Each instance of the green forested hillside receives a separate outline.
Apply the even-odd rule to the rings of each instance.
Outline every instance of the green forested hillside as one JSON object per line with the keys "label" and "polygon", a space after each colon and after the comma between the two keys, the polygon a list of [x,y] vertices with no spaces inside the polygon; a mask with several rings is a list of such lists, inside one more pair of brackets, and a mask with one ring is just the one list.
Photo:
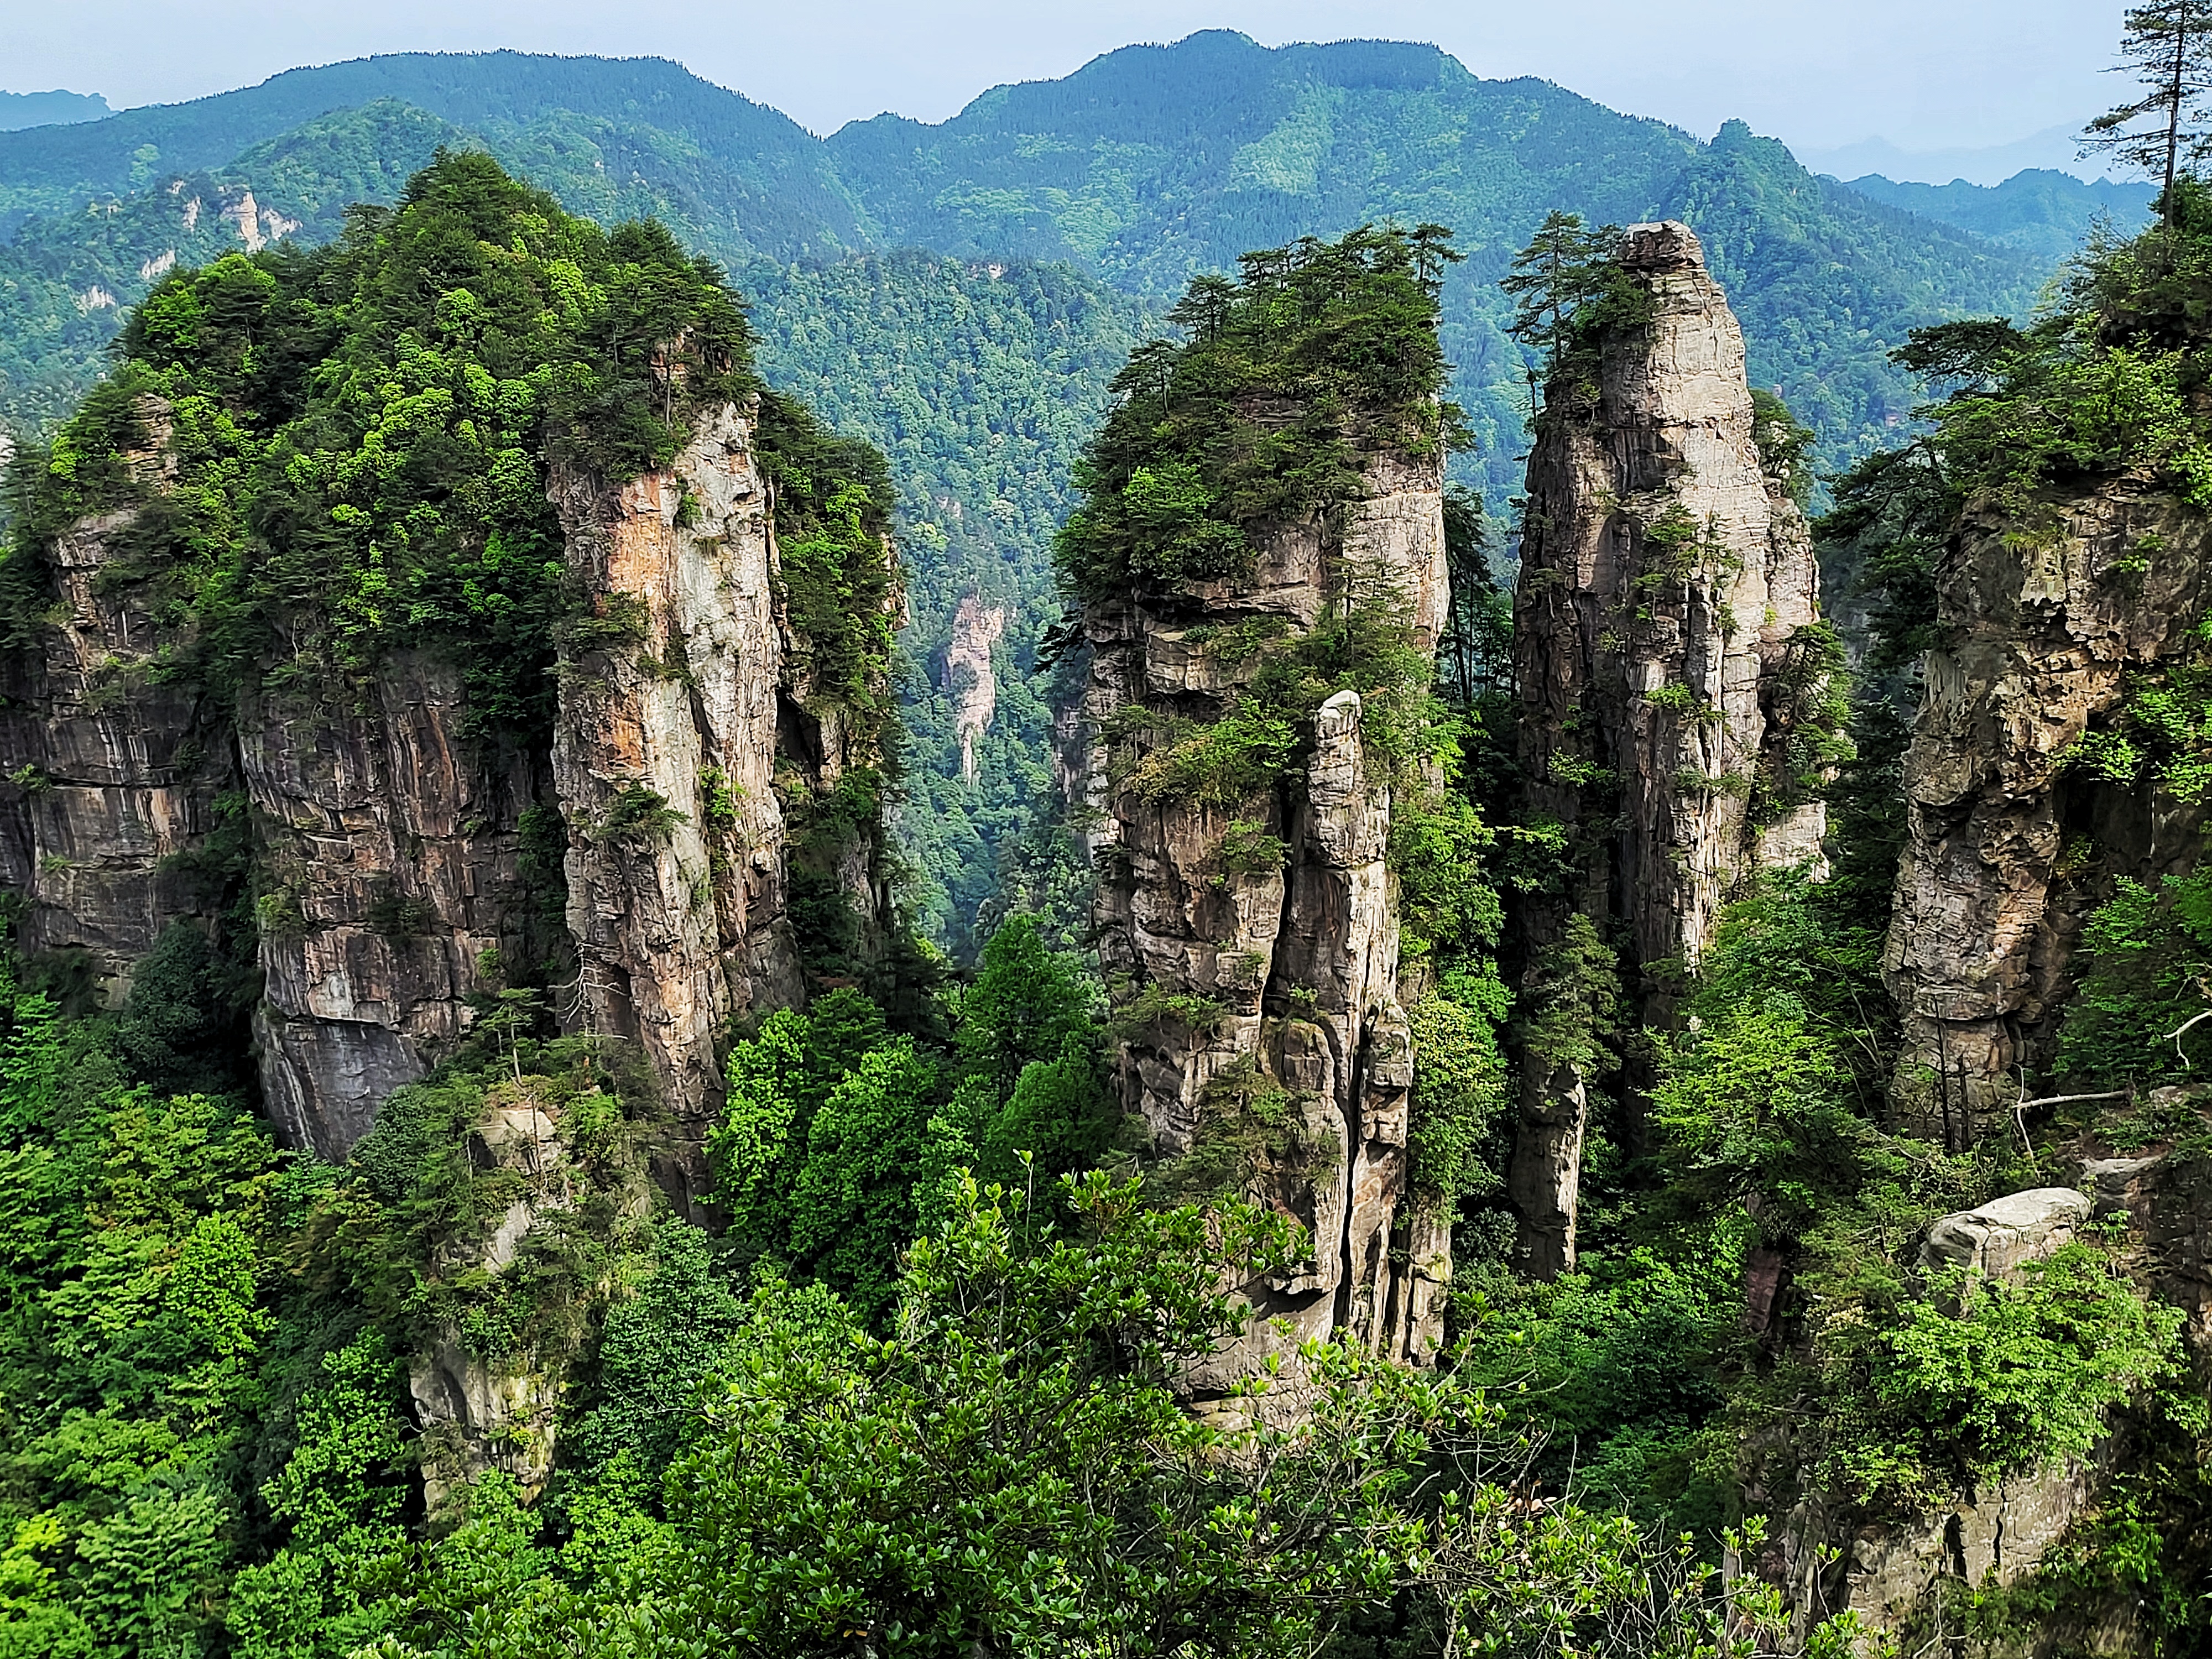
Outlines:
{"label": "green forested hillside", "polygon": [[[90,197],[123,193],[154,176],[216,169],[246,150],[331,112],[396,98],[486,136],[519,136],[541,123],[609,136],[651,134],[637,160],[641,169],[663,158],[679,172],[687,155],[711,157],[726,207],[734,197],[762,218],[763,252],[830,255],[861,240],[858,215],[826,163],[819,143],[785,116],[696,77],[665,59],[568,58],[504,52],[483,54],[398,54],[283,73],[254,87],[181,104],[131,109],[100,123],[8,133],[0,147],[0,233],[34,211],[74,208]],[[575,157],[586,167],[608,158]]]}
{"label": "green forested hillside", "polygon": [[[1173,291],[1194,271],[1230,269],[1240,252],[1382,219],[1448,224],[1467,260],[1447,278],[1443,338],[1479,443],[1468,465],[1500,497],[1514,486],[1525,400],[1523,359],[1500,332],[1509,313],[1495,284],[1548,210],[1565,208],[1595,224],[1679,215],[1700,233],[1747,325],[1754,378],[1809,411],[1832,461],[1862,451],[1912,406],[1914,386],[1885,356],[1910,327],[1967,313],[2024,313],[2053,262],[1881,210],[1802,171],[1782,148],[1731,122],[1710,146],[1660,123],[1624,116],[1547,82],[1484,82],[1436,47],[1373,40],[1267,49],[1237,33],[1215,30],[1170,46],[1124,47],[1062,80],[995,88],[938,127],[888,116],[848,126],[828,141],[842,171],[887,235],[957,253],[1016,252],[1082,263],[1141,293]],[[1796,283],[1817,272],[1817,295]]]}
{"label": "green forested hillside", "polygon": [[2076,250],[2093,223],[2107,216],[2118,235],[2133,235],[2150,222],[2155,187],[2148,182],[2085,181],[2064,173],[2042,168],[2024,171],[1992,187],[1956,179],[1946,185],[1894,181],[1876,174],[1850,179],[1848,188],[1864,196],[1973,234],[2000,245],[2059,260]]}
{"label": "green forested hillside", "polygon": [[[843,428],[867,436],[884,450],[901,489],[909,624],[905,632],[906,798],[898,822],[913,874],[908,895],[923,928],[964,956],[973,946],[979,911],[987,924],[1005,910],[991,902],[1008,879],[1063,939],[1078,930],[1079,906],[1051,826],[1055,800],[1048,755],[1050,714],[1033,673],[1039,641],[1059,613],[1046,548],[1067,508],[1071,465],[1107,408],[1106,383],[1155,320],[1144,305],[1059,265],[980,264],[908,252],[821,266],[749,264],[740,273],[760,335],[763,372]],[[976,781],[964,781],[944,663],[953,615],[966,595],[1006,612],[996,648],[997,716],[978,749]]]}
{"label": "green forested hillside", "polygon": [[[905,494],[909,580],[908,841],[914,901],[933,936],[957,947],[1006,865],[1031,897],[1059,881],[1062,853],[1031,835],[1048,771],[1030,656],[1051,612],[1045,538],[1066,510],[1075,434],[1104,406],[1107,379],[1150,315],[1195,270],[1228,269],[1243,252],[1385,218],[1449,224],[1466,259],[1445,282],[1442,334],[1475,446],[1454,464],[1501,507],[1516,487],[1525,438],[1528,358],[1511,338],[1497,279],[1547,212],[1563,207],[1598,223],[1674,213],[1697,227],[1745,322],[1753,374],[1812,421],[1830,463],[1863,453],[1910,413],[1916,389],[1886,355],[1914,326],[1971,313],[2024,313],[2053,264],[1810,178],[1781,147],[1731,123],[1711,144],[1536,81],[1484,82],[1433,47],[1376,41],[1267,50],[1235,33],[1112,52],[1063,80],[993,89],[940,126],[883,116],[818,141],[782,117],[661,61],[410,54],[280,75],[256,88],[74,127],[1,135],[0,423],[51,427],[100,372],[106,343],[161,270],[237,246],[248,191],[257,236],[328,240],[352,200],[382,202],[441,145],[477,147],[603,224],[647,214],[740,273],[755,301],[765,371],[887,449]],[[955,768],[941,655],[955,607],[965,594],[1008,605],[996,720],[972,785]]]}

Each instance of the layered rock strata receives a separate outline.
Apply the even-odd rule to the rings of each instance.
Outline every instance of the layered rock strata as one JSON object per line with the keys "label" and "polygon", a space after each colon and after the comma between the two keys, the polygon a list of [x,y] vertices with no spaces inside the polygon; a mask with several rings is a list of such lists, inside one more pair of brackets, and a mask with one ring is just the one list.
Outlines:
{"label": "layered rock strata", "polygon": [[[1758,452],[1741,332],[1692,231],[1672,222],[1631,226],[1616,252],[1618,267],[1648,301],[1648,316],[1612,326],[1566,357],[1547,387],[1531,460],[1514,621],[1528,821],[1562,825],[1579,853],[1565,890],[1524,905],[1521,928],[1537,976],[1577,910],[1623,955],[1632,1023],[1666,1027],[1674,1012],[1662,964],[1695,965],[1729,896],[1753,870],[1818,862],[1825,817],[1818,800],[1796,801],[1789,782],[1802,767],[1790,742],[1822,692],[1809,629],[1819,618],[1817,570],[1804,518]],[[1509,1188],[1521,1219],[1520,1265],[1547,1276],[1573,1265],[1582,1141],[1593,1083],[1583,1066],[1528,1054],[1522,1067],[1520,1124]]]}
{"label": "layered rock strata", "polygon": [[[1279,1129],[1250,1153],[1250,1192],[1300,1222],[1313,1240],[1313,1255],[1293,1271],[1250,1288],[1255,1316],[1243,1341],[1189,1379],[1200,1398],[1222,1392],[1276,1348],[1344,1330],[1390,1355],[1419,1357],[1436,1340],[1449,1261],[1449,1230],[1410,1200],[1407,1134],[1413,1063],[1408,1024],[1399,991],[1399,927],[1395,883],[1385,865],[1392,798],[1363,749],[1361,696],[1340,690],[1320,708],[1310,754],[1292,772],[1236,801],[1214,802],[1151,793],[1124,781],[1102,744],[1093,747],[1085,787],[1098,814],[1092,834],[1103,875],[1097,910],[1102,963],[1134,1030],[1119,1052],[1122,1096],[1163,1154],[1189,1155],[1264,1097]],[[1093,657],[1083,711],[1094,732],[1133,705],[1188,721],[1213,722],[1230,712],[1261,659],[1225,643],[1237,630],[1283,641],[1310,629],[1355,570],[1408,619],[1416,647],[1432,654],[1446,601],[1440,461],[1378,453],[1365,462],[1366,496],[1346,514],[1340,536],[1319,521],[1274,526],[1255,537],[1257,558],[1248,577],[1186,587],[1173,597],[1095,605],[1085,619]]]}
{"label": "layered rock strata", "polygon": [[1972,506],[1936,568],[1940,641],[1925,658],[1925,691],[1905,765],[1908,833],[1884,966],[1905,1029],[1891,1102],[1899,1128],[1960,1150],[1994,1133],[2009,1133],[2021,1075],[2046,1066],[2070,980],[2069,959],[2106,874],[2117,872],[2148,884],[2193,869],[2200,855],[2203,811],[2157,791],[2112,785],[2063,762],[2067,750],[2115,719],[2136,676],[2189,650],[2212,597],[2203,518],[2143,483],[2123,478],[2091,492],[2047,495],[2032,534],[1987,501]]}

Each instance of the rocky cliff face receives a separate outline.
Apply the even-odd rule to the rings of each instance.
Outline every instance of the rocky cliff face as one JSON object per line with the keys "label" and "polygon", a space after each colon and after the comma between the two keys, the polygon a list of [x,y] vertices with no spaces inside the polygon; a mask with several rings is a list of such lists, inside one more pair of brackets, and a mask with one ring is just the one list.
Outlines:
{"label": "rocky cliff face", "polygon": [[2087,493],[2051,495],[2048,533],[2027,537],[1987,504],[1970,507],[1936,571],[1942,643],[1926,657],[1924,696],[1905,763],[1909,831],[1884,969],[1904,1022],[1904,1042],[1891,1099],[1899,1128],[1961,1149],[1991,1132],[2008,1132],[2021,1073],[2043,1068],[2070,982],[2068,963],[2104,873],[2122,872],[2150,884],[2197,864],[2203,812],[2161,792],[2112,787],[2060,763],[2063,753],[2117,715],[2131,676],[2184,651],[2212,598],[2203,519],[2149,486],[2124,478]]}
{"label": "rocky cliff face", "polygon": [[[1568,890],[1524,906],[1521,921],[1536,975],[1576,911],[1588,916],[1626,964],[1632,1023],[1666,1027],[1674,1012],[1662,964],[1697,963],[1721,907],[1751,872],[1819,861],[1824,809],[1796,798],[1791,740],[1822,692],[1818,643],[1807,632],[1819,619],[1817,571],[1804,519],[1758,451],[1741,331],[1687,227],[1674,222],[1630,227],[1615,254],[1620,269],[1648,301],[1648,317],[1610,328],[1566,362],[1548,386],[1531,463],[1514,622],[1528,820],[1566,827],[1580,854]],[[1521,1223],[1521,1265],[1547,1276],[1573,1265],[1580,1152],[1592,1081],[1580,1065],[1529,1053],[1521,1079],[1521,1127],[1509,1183]]]}
{"label": "rocky cliff face", "polygon": [[[556,476],[571,573],[594,609],[565,645],[551,750],[487,732],[471,718],[459,665],[435,653],[393,652],[348,694],[286,692],[264,677],[223,706],[185,680],[149,680],[155,629],[114,568],[137,508],[85,519],[54,541],[56,606],[33,650],[9,654],[8,707],[0,719],[0,874],[29,901],[22,939],[32,951],[80,954],[112,1003],[164,927],[181,918],[210,928],[224,894],[198,879],[220,814],[255,866],[264,994],[255,1025],[266,1105],[289,1143],[340,1159],[367,1131],[390,1091],[422,1075],[471,1024],[478,1002],[526,964],[555,971],[562,1024],[639,1042],[678,1124],[694,1139],[720,1102],[719,1048],[732,1015],[804,1001],[807,990],[787,902],[789,811],[809,811],[851,766],[873,763],[872,737],[808,708],[778,599],[772,494],[755,458],[754,410],[731,404],[702,417],[672,467],[620,483]],[[887,912],[871,825],[860,824],[818,852],[863,926],[879,929]],[[157,491],[165,477],[166,410],[149,408],[149,449],[133,461]],[[665,1172],[681,1188],[690,1160],[678,1157]]]}
{"label": "rocky cliff face", "polygon": [[[1271,1131],[1247,1147],[1249,1190],[1301,1222],[1314,1240],[1314,1255],[1296,1272],[1252,1289],[1256,1317],[1244,1342],[1191,1380],[1201,1396],[1224,1389],[1273,1349],[1345,1329],[1390,1354],[1419,1356],[1439,1333],[1439,1291],[1449,1277],[1449,1233],[1408,1201],[1407,1136],[1412,1044],[1399,990],[1399,930],[1395,884],[1384,862],[1392,799],[1363,747],[1361,696],[1340,690],[1319,709],[1310,751],[1291,773],[1234,800],[1180,799],[1126,786],[1103,745],[1094,749],[1089,788],[1103,813],[1094,838],[1104,870],[1097,906],[1101,960],[1133,1030],[1120,1050],[1122,1096],[1163,1153],[1190,1156],[1251,1125],[1254,1102]],[[1408,617],[1416,647],[1432,654],[1446,599],[1440,464],[1382,452],[1366,459],[1366,496],[1347,513],[1339,535],[1318,521],[1273,526],[1257,537],[1258,558],[1247,578],[1194,585],[1170,597],[1092,606],[1085,623],[1094,657],[1083,712],[1097,731],[1133,704],[1203,723],[1229,714],[1258,662],[1230,644],[1241,627],[1255,637],[1294,638],[1314,627],[1352,569],[1373,573]]]}
{"label": "rocky cliff face", "polygon": [[260,955],[264,993],[254,1023],[266,1109],[289,1143],[338,1160],[369,1130],[379,1104],[394,1089],[421,1077],[474,1019],[470,997],[497,990],[507,971],[545,953],[541,904],[524,873],[523,815],[544,809],[551,792],[544,759],[471,733],[460,672],[450,661],[405,652],[380,665],[365,696],[343,711],[319,699],[300,708],[276,696],[249,695],[240,711],[235,741],[252,809],[261,873]]}
{"label": "rocky cliff face", "polygon": [[[784,811],[777,793],[780,726],[789,716],[769,494],[752,450],[752,411],[729,405],[702,422],[672,466],[611,489],[592,477],[557,477],[553,489],[568,531],[570,573],[594,599],[600,623],[565,654],[553,763],[568,833],[568,923],[580,963],[569,1019],[582,1028],[641,1042],[652,1061],[678,1121],[696,1125],[718,1109],[723,1091],[717,1049],[732,1013],[804,1000],[798,952],[785,909]],[[803,752],[809,786],[845,757]]]}
{"label": "rocky cliff face", "polygon": [[[4,703],[0,720],[0,881],[27,902],[19,942],[31,956],[80,956],[105,1003],[120,1004],[135,963],[174,921],[211,927],[223,896],[189,858],[218,828],[219,802],[237,786],[237,762],[222,729],[222,713],[191,686],[153,681],[149,673],[161,637],[136,586],[118,579],[129,565],[126,544],[143,508],[127,508],[82,519],[55,538],[52,567],[55,604],[34,645],[4,655]],[[173,482],[168,405],[145,397],[137,409],[147,446],[125,458],[131,472],[158,495]]]}

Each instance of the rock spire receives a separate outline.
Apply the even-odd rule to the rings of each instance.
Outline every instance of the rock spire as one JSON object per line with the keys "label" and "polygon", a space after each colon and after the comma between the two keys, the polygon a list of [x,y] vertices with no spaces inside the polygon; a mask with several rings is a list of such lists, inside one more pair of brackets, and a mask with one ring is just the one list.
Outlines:
{"label": "rock spire", "polygon": [[[1524,905],[1521,920],[1531,960],[1524,1002],[1558,997],[1581,970],[1562,964],[1576,938],[1595,938],[1623,962],[1627,1024],[1666,1026],[1673,1018],[1672,965],[1697,963],[1723,903],[1754,870],[1820,862],[1824,809],[1801,787],[1809,758],[1802,744],[1826,690],[1827,636],[1819,624],[1818,578],[1806,521],[1782,480],[1761,460],[1741,330],[1689,228],[1674,222],[1630,226],[1613,257],[1640,305],[1567,350],[1547,387],[1531,459],[1514,618],[1528,822],[1560,825],[1573,852],[1565,887]],[[1530,1042],[1522,1054],[1520,1131],[1508,1184],[1521,1219],[1521,1265],[1547,1276],[1573,1265],[1581,1150],[1597,1066],[1587,1052]]]}

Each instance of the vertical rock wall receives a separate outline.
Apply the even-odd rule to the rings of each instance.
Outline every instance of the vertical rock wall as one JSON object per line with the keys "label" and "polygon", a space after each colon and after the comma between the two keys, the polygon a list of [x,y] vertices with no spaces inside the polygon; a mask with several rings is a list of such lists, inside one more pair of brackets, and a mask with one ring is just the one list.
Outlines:
{"label": "vertical rock wall", "polygon": [[[131,969],[172,921],[188,919],[210,927],[224,895],[211,890],[188,857],[216,826],[219,798],[236,786],[236,770],[219,715],[193,686],[153,678],[154,654],[163,641],[136,585],[118,578],[128,567],[123,549],[139,513],[127,508],[87,518],[62,532],[53,547],[53,620],[31,647],[5,653],[0,724],[0,881],[27,901],[18,940],[29,955],[81,953],[103,1001],[116,1006],[127,992]],[[141,483],[161,490],[173,477],[168,406],[149,397],[138,407],[149,447],[125,458]]]}
{"label": "vertical rock wall", "polygon": [[[1311,1233],[1315,1254],[1295,1272],[1252,1289],[1256,1317],[1243,1342],[1190,1379],[1202,1396],[1249,1374],[1267,1350],[1344,1328],[1391,1354],[1421,1353],[1437,1333],[1439,1291],[1449,1275],[1449,1232],[1407,1202],[1407,1110],[1413,1074],[1407,1020],[1398,993],[1399,933],[1395,885],[1384,863],[1392,803],[1362,756],[1360,696],[1344,690],[1320,710],[1311,755],[1297,772],[1238,802],[1152,799],[1113,783],[1103,747],[1094,747],[1085,788],[1102,813],[1093,840],[1104,872],[1097,906],[1101,959],[1123,1009],[1183,1004],[1197,1018],[1163,1012],[1127,1036],[1118,1062],[1124,1100],[1165,1154],[1189,1153],[1242,1094],[1255,1089],[1287,1091],[1291,1117],[1285,1141],[1261,1156],[1252,1178],[1256,1193]],[[1296,634],[1311,629],[1351,568],[1388,587],[1408,614],[1419,648],[1432,653],[1446,601],[1440,460],[1380,453],[1366,462],[1367,498],[1349,513],[1340,540],[1320,522],[1279,526],[1258,538],[1259,556],[1249,578],[1197,586],[1169,599],[1095,606],[1085,619],[1093,659],[1083,712],[1094,730],[1130,703],[1202,721],[1220,719],[1258,663],[1223,651],[1218,630],[1255,623]],[[1239,856],[1255,840],[1282,843],[1284,858]]]}
{"label": "vertical rock wall", "polygon": [[[638,1042],[679,1124],[695,1137],[720,1104],[720,1051],[733,1015],[803,1002],[807,993],[787,902],[794,831],[848,769],[876,763],[875,737],[809,701],[778,600],[772,493],[754,454],[754,410],[728,404],[702,418],[672,467],[617,484],[557,475],[551,488],[568,534],[569,569],[595,610],[562,644],[557,721],[550,753],[476,730],[459,665],[430,653],[391,653],[364,684],[295,693],[266,684],[219,708],[188,684],[150,678],[155,630],[114,569],[136,518],[127,510],[85,520],[54,547],[55,618],[32,648],[7,653],[0,757],[0,878],[28,901],[21,939],[33,952],[82,951],[112,1002],[166,925],[183,917],[212,927],[222,902],[196,871],[228,791],[240,846],[255,861],[264,997],[254,1025],[267,1108],[288,1142],[337,1159],[367,1132],[386,1096],[433,1066],[475,1018],[471,1000],[574,954],[574,975],[555,992],[565,1024]],[[889,909],[872,824],[817,837],[808,854],[868,932],[880,933]],[[157,489],[170,474],[166,410],[149,404],[149,448],[131,461]],[[682,1187],[695,1161],[678,1156],[662,1171]],[[566,875],[565,918],[548,914]]]}
{"label": "vertical rock wall", "polygon": [[2201,855],[2203,812],[2149,790],[2109,787],[2058,764],[2057,757],[2119,708],[2129,676],[2184,649],[2212,599],[2203,519],[2148,486],[2124,479],[2089,493],[2050,496],[2048,532],[2028,536],[1985,503],[1971,507],[1936,569],[1941,641],[1925,659],[1925,690],[1905,763],[1909,837],[1900,867],[1885,970],[1904,1021],[1904,1042],[1891,1097],[1899,1128],[1960,1149],[1992,1131],[2008,1133],[2021,1070],[2045,1065],[2069,981],[2068,960],[2106,870],[2149,883],[2193,868]]}
{"label": "vertical rock wall", "polygon": [[[1530,467],[1514,624],[1528,821],[1567,826],[1583,854],[1567,891],[1524,905],[1520,922],[1537,970],[1577,910],[1623,956],[1632,1023],[1665,1026],[1674,1016],[1671,995],[1650,970],[1662,963],[1695,964],[1730,893],[1753,870],[1818,861],[1825,817],[1815,801],[1761,821],[1753,805],[1764,781],[1778,776],[1805,693],[1798,632],[1818,619],[1817,571],[1804,519],[1758,454],[1741,331],[1689,228],[1673,222],[1630,227],[1616,254],[1620,267],[1650,298],[1649,322],[1615,327],[1595,342],[1595,367],[1570,363],[1548,386]],[[1547,1276],[1572,1267],[1582,1144],[1593,1079],[1530,1054],[1521,1070],[1521,1125],[1508,1185],[1521,1218],[1521,1265]]]}
{"label": "vertical rock wall", "polygon": [[[802,1002],[805,993],[786,900],[785,811],[777,791],[780,754],[803,796],[834,779],[849,759],[842,730],[805,713],[793,693],[775,590],[772,501],[752,448],[752,410],[727,406],[702,420],[672,466],[611,489],[590,477],[556,478],[553,491],[568,533],[569,570],[596,601],[600,625],[564,655],[553,765],[568,830],[568,925],[581,964],[571,1023],[642,1044],[678,1121],[697,1125],[714,1113],[723,1097],[719,1054],[732,1013]],[[862,872],[867,915],[881,915],[880,902]]]}
{"label": "vertical rock wall", "polygon": [[533,957],[532,902],[521,871],[521,815],[550,794],[543,762],[470,733],[460,672],[449,662],[410,652],[386,659],[358,702],[343,712],[319,700],[301,708],[278,696],[250,696],[240,713],[238,745],[259,842],[264,997],[255,1024],[265,1107],[289,1143],[340,1160],[372,1125],[377,1109],[392,1091],[422,1076],[474,1018],[468,997],[499,988],[503,972]]}

